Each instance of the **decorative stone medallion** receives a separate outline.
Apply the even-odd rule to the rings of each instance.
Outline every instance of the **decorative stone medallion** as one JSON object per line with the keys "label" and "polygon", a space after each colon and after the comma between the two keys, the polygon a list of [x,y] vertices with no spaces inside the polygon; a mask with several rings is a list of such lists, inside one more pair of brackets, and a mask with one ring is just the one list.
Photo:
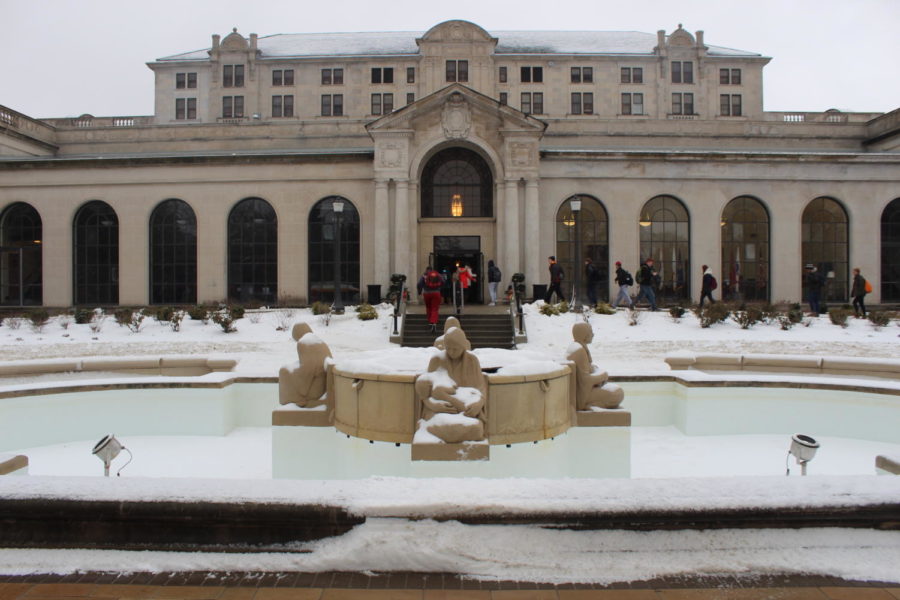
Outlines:
{"label": "decorative stone medallion", "polygon": [[442,116],[442,125],[445,137],[449,139],[459,139],[468,137],[471,127],[471,116],[469,107],[461,93],[453,93],[448,99],[444,106]]}

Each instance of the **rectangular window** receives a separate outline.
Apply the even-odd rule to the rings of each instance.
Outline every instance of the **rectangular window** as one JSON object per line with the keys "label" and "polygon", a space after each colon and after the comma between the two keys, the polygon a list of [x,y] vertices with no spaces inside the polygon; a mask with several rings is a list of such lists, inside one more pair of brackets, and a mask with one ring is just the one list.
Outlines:
{"label": "rectangular window", "polygon": [[197,72],[191,72],[187,74],[187,88],[192,89],[197,87]]}
{"label": "rectangular window", "polygon": [[508,105],[508,93],[506,92],[501,92],[499,96],[499,101],[501,105]]}
{"label": "rectangular window", "polygon": [[[343,85],[343,68],[328,68],[321,70],[321,85]],[[291,85],[293,82],[293,74],[291,77]],[[287,82],[285,85],[289,85]]]}
{"label": "rectangular window", "polygon": [[543,114],[543,93],[533,93],[532,98],[532,104],[533,114]]}
{"label": "rectangular window", "polygon": [[406,69],[407,77],[406,79],[409,84],[415,83],[415,67],[409,67]]}
{"label": "rectangular window", "polygon": [[731,116],[742,116],[742,100],[741,95],[737,94],[731,96]]}
{"label": "rectangular window", "polygon": [[724,68],[720,70],[720,84],[727,85],[729,84],[734,85],[741,85],[741,69],[730,69]]}
{"label": "rectangular window", "polygon": [[281,96],[277,95],[272,97],[272,117],[293,117],[293,95],[287,95]]}
{"label": "rectangular window", "polygon": [[393,93],[376,93],[371,95],[371,115],[386,115],[393,112]]}
{"label": "rectangular window", "polygon": [[291,69],[279,70],[272,70],[272,86],[289,86],[294,84],[294,76],[293,78],[294,71]]}
{"label": "rectangular window", "polygon": [[534,66],[524,66],[520,68],[520,82],[525,83],[540,83],[543,81],[542,72],[542,67]]}
{"label": "rectangular window", "polygon": [[381,104],[382,100],[382,95],[379,93],[372,93],[371,96],[371,115],[382,115],[382,108]]}
{"label": "rectangular window", "polygon": [[321,69],[321,85],[332,85],[332,69],[328,68],[329,69]]}
{"label": "rectangular window", "polygon": [[234,87],[244,87],[244,65],[234,65]]}
{"label": "rectangular window", "polygon": [[643,115],[643,93],[622,93],[621,97],[622,115]]}
{"label": "rectangular window", "polygon": [[284,69],[284,86],[294,86],[294,69]]}
{"label": "rectangular window", "polygon": [[677,115],[694,115],[693,93],[672,93],[672,114]]}
{"label": "rectangular window", "polygon": [[415,94],[413,93],[407,93],[406,96],[406,104],[408,105],[414,103],[415,99]]}
{"label": "rectangular window", "polygon": [[676,83],[693,84],[693,76],[692,61],[672,61],[671,65],[672,71],[672,82]]}
{"label": "rectangular window", "polygon": [[327,94],[321,96],[321,116],[339,116],[343,115],[343,96],[340,94]]}
{"label": "rectangular window", "polygon": [[581,93],[571,93],[571,114],[576,115],[582,114],[582,97]]}
{"label": "rectangular window", "polygon": [[244,87],[244,65],[223,65],[223,87]]}
{"label": "rectangular window", "polygon": [[274,118],[283,116],[283,107],[282,103],[283,97],[281,96],[272,96],[272,117]]}
{"label": "rectangular window", "polygon": [[185,119],[186,111],[186,99],[182,98],[178,98],[175,102],[176,102],[175,115],[176,120],[181,120]]}
{"label": "rectangular window", "polygon": [[570,67],[570,79],[571,83],[593,83],[593,71],[592,67]]}
{"label": "rectangular window", "polygon": [[508,79],[508,74],[506,66],[500,66],[498,72],[499,83],[507,83]]}
{"label": "rectangular window", "polygon": [[393,67],[377,67],[371,69],[371,83],[376,84],[384,83],[387,84],[393,83]]}
{"label": "rectangular window", "polygon": [[187,113],[186,117],[189,121],[197,118],[197,98],[187,98]]}
{"label": "rectangular window", "polygon": [[532,110],[531,103],[531,99],[532,93],[528,92],[521,93],[520,110],[524,113],[531,114]]}
{"label": "rectangular window", "polygon": [[620,83],[632,84],[630,83],[639,84],[643,83],[643,69],[639,67],[620,67]]}
{"label": "rectangular window", "polygon": [[727,94],[721,94],[720,97],[720,116],[730,116],[730,96]]}
{"label": "rectangular window", "polygon": [[222,118],[242,118],[244,115],[244,96],[223,96],[223,105]]}
{"label": "rectangular window", "polygon": [[446,82],[468,82],[468,60],[448,60],[446,63]]}
{"label": "rectangular window", "polygon": [[186,73],[176,73],[176,86],[175,84],[176,89],[182,89],[186,88]]}

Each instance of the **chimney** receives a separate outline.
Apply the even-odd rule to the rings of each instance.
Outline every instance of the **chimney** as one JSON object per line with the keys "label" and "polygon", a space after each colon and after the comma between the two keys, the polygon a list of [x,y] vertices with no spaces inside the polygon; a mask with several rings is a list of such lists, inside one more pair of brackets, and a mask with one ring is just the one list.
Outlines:
{"label": "chimney", "polygon": [[258,35],[255,33],[251,33],[249,37],[250,37],[250,48],[251,52],[255,53],[257,50],[257,43]]}
{"label": "chimney", "polygon": [[703,47],[704,45],[704,34],[703,30],[698,30],[696,33],[696,42],[698,47]]}
{"label": "chimney", "polygon": [[220,43],[220,35],[216,34],[212,34],[212,49],[215,50],[219,47]]}
{"label": "chimney", "polygon": [[660,49],[664,48],[665,44],[666,33],[665,30],[658,30],[657,34],[657,38],[658,46]]}

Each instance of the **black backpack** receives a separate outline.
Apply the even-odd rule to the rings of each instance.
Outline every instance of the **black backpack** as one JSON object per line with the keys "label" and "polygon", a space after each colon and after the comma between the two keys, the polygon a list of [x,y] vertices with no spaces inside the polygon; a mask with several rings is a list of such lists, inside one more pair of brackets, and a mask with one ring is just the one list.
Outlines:
{"label": "black backpack", "polygon": [[623,270],[622,284],[625,285],[630,286],[634,284],[634,281],[632,275],[628,272],[629,271]]}

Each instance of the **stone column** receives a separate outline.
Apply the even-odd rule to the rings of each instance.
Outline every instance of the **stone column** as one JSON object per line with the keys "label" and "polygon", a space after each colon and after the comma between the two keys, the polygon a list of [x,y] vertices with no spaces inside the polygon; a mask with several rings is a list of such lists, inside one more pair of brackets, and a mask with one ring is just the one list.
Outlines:
{"label": "stone column", "polygon": [[422,249],[419,248],[418,215],[419,205],[418,184],[416,181],[409,181],[407,193],[408,199],[408,239],[407,248],[410,258],[410,267],[411,273],[406,274],[411,279],[424,268],[425,264],[417,264],[424,254],[425,257],[431,252],[432,248]]}
{"label": "stone column", "polygon": [[520,242],[519,191],[518,180],[507,180],[505,184],[504,200],[505,206],[504,214],[505,230],[504,242],[505,246],[505,259],[506,263],[502,268],[510,276],[514,273],[521,271]]}
{"label": "stone column", "polygon": [[395,247],[394,268],[396,272],[406,274],[408,282],[413,275],[409,272],[410,267],[408,243],[410,233],[409,226],[408,180],[395,180]]}
{"label": "stone column", "polygon": [[387,181],[381,180],[375,180],[374,229],[374,283],[388,286],[390,271],[390,233],[388,187]]}
{"label": "stone column", "polygon": [[530,178],[526,183],[525,204],[525,233],[524,237],[525,271],[527,280],[533,283],[539,283],[541,279],[541,249],[539,201],[539,180]]}

